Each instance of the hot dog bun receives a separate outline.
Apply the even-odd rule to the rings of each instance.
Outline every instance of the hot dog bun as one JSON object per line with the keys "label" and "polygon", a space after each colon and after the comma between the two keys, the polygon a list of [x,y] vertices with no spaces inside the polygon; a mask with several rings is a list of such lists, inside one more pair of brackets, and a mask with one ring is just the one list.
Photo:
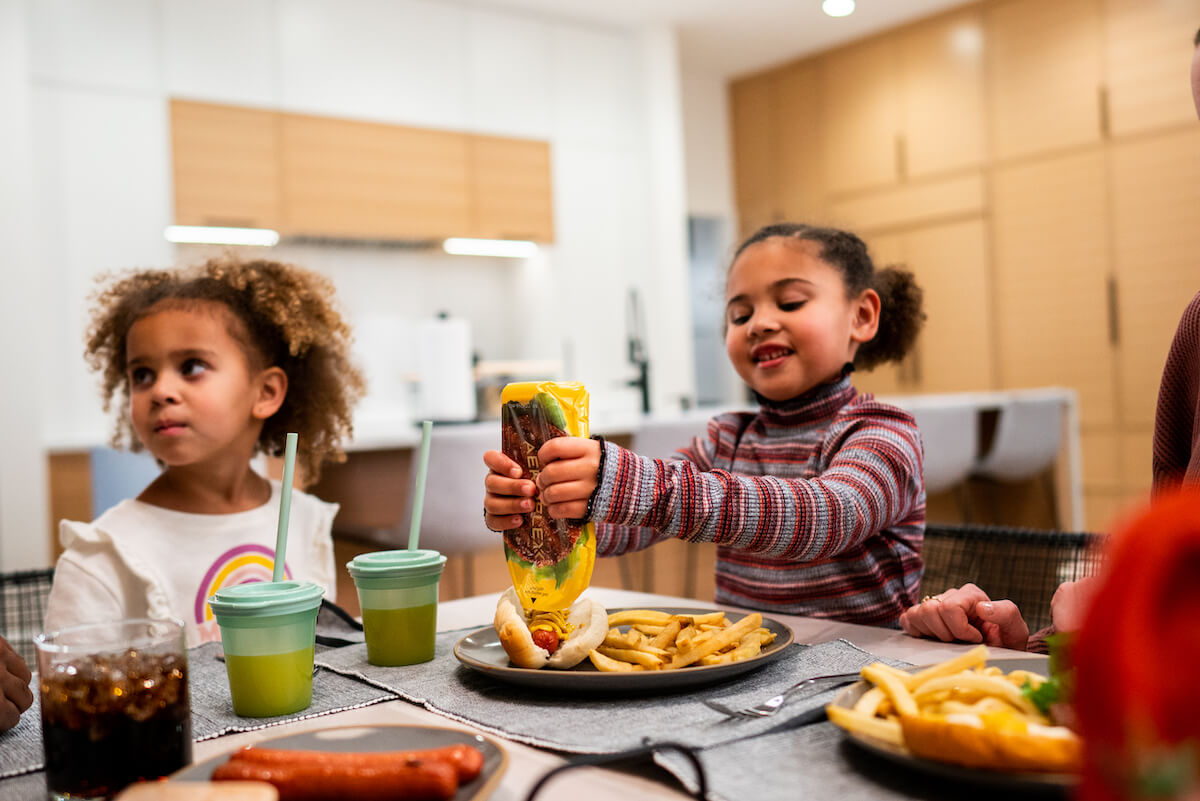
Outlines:
{"label": "hot dog bun", "polygon": [[1081,764],[1081,741],[1065,727],[1027,724],[1013,716],[989,715],[982,716],[958,715],[945,717],[928,715],[900,716],[905,746],[915,755],[929,759],[983,769],[1024,772],[1078,772]]}
{"label": "hot dog bun", "polygon": [[553,654],[534,643],[515,589],[509,588],[499,599],[494,619],[494,625],[501,644],[513,664],[519,667],[537,669],[547,666],[558,669],[570,669],[587,658],[588,652],[602,643],[607,633],[607,613],[604,607],[591,599],[581,599],[571,606],[567,618],[574,628],[567,638]]}

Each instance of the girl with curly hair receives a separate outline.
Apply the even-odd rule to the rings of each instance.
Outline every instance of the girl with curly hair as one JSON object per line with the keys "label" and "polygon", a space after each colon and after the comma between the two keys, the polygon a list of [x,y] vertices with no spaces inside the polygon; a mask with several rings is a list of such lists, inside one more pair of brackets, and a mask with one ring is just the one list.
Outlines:
{"label": "girl with curly hair", "polygon": [[758,411],[722,414],[709,421],[707,438],[696,437],[671,460],[650,459],[605,442],[563,436],[546,442],[538,453],[543,466],[536,483],[521,478],[520,468],[500,451],[489,451],[484,458],[491,471],[485,480],[485,520],[495,531],[517,527],[538,493],[553,517],[596,521],[598,555],[612,556],[644,548],[668,538],[717,543],[716,600],[725,605],[895,627],[902,611],[915,603],[923,565],[920,555],[925,518],[921,439],[912,415],[855,391],[850,372],[904,357],[924,321],[921,292],[911,273],[892,267],[876,270],[861,238],[836,229],[789,223],[766,226],[747,239],[737,250],[727,276],[725,328],[727,357],[758,399]]}
{"label": "girl with curly hair", "polygon": [[[364,391],[364,380],[349,358],[350,329],[335,308],[332,283],[315,273],[274,261],[222,258],[185,271],[141,271],[117,278],[95,296],[86,350],[88,363],[102,374],[105,410],[120,410],[113,445],[151,452],[163,470],[135,500],[124,500],[90,523],[63,520],[59,530],[64,552],[58,561],[46,617],[47,629],[123,617],[176,617],[185,621],[189,647],[220,636],[206,599],[223,586],[271,578],[281,486],[252,470],[250,460],[258,452],[281,456],[287,432],[298,432],[297,467],[307,479],[315,481],[323,461],[345,459],[339,443],[351,434],[351,408]],[[298,491],[292,499],[285,575],[321,584],[332,601],[336,586],[331,524],[338,507]]]}

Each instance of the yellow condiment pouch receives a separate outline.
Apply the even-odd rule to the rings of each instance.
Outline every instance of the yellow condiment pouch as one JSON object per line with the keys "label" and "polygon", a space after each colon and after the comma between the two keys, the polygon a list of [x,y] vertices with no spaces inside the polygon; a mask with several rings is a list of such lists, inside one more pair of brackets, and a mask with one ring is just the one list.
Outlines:
{"label": "yellow condiment pouch", "polygon": [[[553,519],[543,507],[540,497],[535,495],[533,512],[523,515],[521,527],[504,532],[506,560],[513,585],[525,610],[549,611],[569,608],[589,584],[595,561],[596,542],[594,524]],[[522,382],[507,385],[501,393],[502,451],[522,467],[522,478],[535,480],[542,467],[537,455],[540,448],[547,440],[561,436],[589,437],[588,393],[579,382]]]}

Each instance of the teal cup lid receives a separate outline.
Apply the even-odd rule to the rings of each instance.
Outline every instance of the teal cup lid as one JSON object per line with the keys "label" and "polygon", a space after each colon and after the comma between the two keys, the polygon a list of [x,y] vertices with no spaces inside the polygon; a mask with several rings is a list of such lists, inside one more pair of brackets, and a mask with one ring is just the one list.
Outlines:
{"label": "teal cup lid", "polygon": [[325,590],[313,582],[288,580],[277,582],[259,582],[242,584],[223,588],[208,599],[212,612],[219,617],[260,617],[291,614],[310,610],[319,606]]}
{"label": "teal cup lid", "polygon": [[418,549],[416,550],[399,550],[379,551],[362,554],[356,557],[346,565],[348,571],[354,579],[418,578],[440,575],[447,558],[436,550]]}

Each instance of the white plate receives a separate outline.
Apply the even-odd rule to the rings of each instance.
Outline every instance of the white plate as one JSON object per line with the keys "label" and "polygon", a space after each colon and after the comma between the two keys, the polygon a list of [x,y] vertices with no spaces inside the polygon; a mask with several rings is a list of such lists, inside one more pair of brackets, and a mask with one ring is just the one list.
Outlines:
{"label": "white plate", "polygon": [[[760,654],[750,659],[718,665],[695,665],[674,670],[654,670],[619,673],[597,671],[588,658],[570,670],[520,668],[511,665],[494,628],[489,626],[470,633],[455,644],[454,655],[467,667],[502,681],[529,686],[576,691],[615,692],[653,690],[674,690],[717,682],[761,667],[777,659],[793,641],[793,634],[786,624],[764,616],[762,625],[776,635],[775,641],[764,648]],[[716,611],[712,609],[658,607],[653,610],[674,614],[704,614]],[[742,619],[746,613],[727,612],[726,617],[732,624]],[[611,608],[610,613],[626,610]]]}
{"label": "white plate", "polygon": [[[858,746],[887,759],[921,771],[975,784],[986,784],[1013,790],[1056,787],[1069,788],[1077,784],[1079,777],[1073,774],[1028,772],[1022,773],[984,770],[935,761],[915,756],[901,746],[854,732],[842,730],[843,734]],[[989,659],[986,664],[1000,668],[1006,673],[1016,670],[1026,670],[1049,676],[1049,659],[1045,656],[1024,657]],[[850,709],[872,685],[864,680],[843,689],[834,699],[831,705]],[[916,672],[926,666],[911,667],[908,672]]]}
{"label": "white plate", "polygon": [[[365,752],[430,749],[463,743],[478,747],[485,757],[481,773],[476,779],[460,786],[453,801],[483,801],[493,792],[508,764],[508,755],[494,739],[466,731],[435,727],[400,725],[338,727],[298,733],[259,741],[254,745],[282,749],[335,752]],[[229,759],[227,754],[212,758],[185,768],[169,777],[169,781],[209,781],[214,769]]]}

